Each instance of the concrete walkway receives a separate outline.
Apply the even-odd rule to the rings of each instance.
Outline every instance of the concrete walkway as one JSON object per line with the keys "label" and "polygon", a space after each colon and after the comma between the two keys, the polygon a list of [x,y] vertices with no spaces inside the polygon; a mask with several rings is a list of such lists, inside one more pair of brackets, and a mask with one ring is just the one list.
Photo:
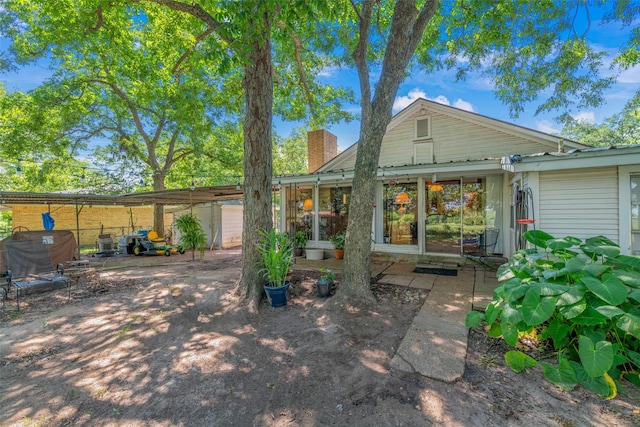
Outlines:
{"label": "concrete walkway", "polygon": [[[493,291],[497,284],[495,272],[478,266],[466,265],[462,266],[432,263],[419,267],[445,268],[457,270],[457,276],[414,273],[415,264],[395,263],[372,263],[372,277],[382,276],[377,283],[428,290],[429,294],[423,306],[414,319],[391,362],[391,367],[409,372],[416,372],[427,377],[446,382],[453,382],[462,378],[464,372],[468,333],[465,323],[466,313],[472,309],[483,310],[492,299]],[[330,268],[341,271],[341,261],[330,259],[322,261],[309,261],[300,259],[293,268]]]}

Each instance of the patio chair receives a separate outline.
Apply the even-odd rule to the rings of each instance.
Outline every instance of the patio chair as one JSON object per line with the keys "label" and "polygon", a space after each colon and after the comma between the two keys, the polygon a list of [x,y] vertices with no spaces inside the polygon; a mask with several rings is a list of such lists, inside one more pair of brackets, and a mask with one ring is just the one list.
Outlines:
{"label": "patio chair", "polygon": [[20,309],[20,298],[29,294],[47,291],[67,287],[69,291],[69,300],[71,295],[70,278],[64,276],[64,264],[53,266],[49,249],[49,245],[31,240],[6,241],[5,246],[8,268],[6,276],[7,282],[4,291],[5,298],[12,293],[14,287],[18,309]]}
{"label": "patio chair", "polygon": [[[487,267],[489,267],[487,260],[494,252],[498,242],[499,232],[500,230],[496,228],[487,228],[475,238],[471,239],[465,239],[463,242],[465,249],[463,253],[465,257],[481,263]],[[468,247],[471,250],[467,250]]]}

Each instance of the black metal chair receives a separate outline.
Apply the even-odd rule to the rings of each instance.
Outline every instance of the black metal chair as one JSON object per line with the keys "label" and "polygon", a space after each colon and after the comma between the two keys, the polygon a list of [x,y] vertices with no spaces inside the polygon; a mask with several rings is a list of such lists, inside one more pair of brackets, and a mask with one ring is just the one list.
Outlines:
{"label": "black metal chair", "polygon": [[465,248],[469,247],[471,250],[463,252],[464,256],[474,261],[476,261],[488,267],[490,267],[486,260],[493,254],[497,245],[500,230],[496,228],[487,228],[476,237],[478,238],[471,239],[467,239],[463,241]]}

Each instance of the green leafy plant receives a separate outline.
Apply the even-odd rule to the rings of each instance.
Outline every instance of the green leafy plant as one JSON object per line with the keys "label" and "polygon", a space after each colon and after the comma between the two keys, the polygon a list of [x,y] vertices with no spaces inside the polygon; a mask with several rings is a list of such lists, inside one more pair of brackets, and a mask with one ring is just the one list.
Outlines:
{"label": "green leafy plant", "polygon": [[640,257],[621,255],[619,246],[604,236],[589,238],[584,241],[574,237],[556,238],[540,230],[531,230],[524,233],[525,239],[536,247],[517,252],[498,271],[499,286],[495,290],[493,300],[483,313],[472,311],[467,314],[466,325],[473,328],[485,320],[491,337],[502,337],[510,345],[515,347],[523,335],[535,332],[539,338],[545,340],[557,355],[557,364],[544,363],[519,350],[508,351],[505,355],[505,361],[514,371],[519,372],[540,365],[546,378],[554,384],[566,390],[571,390],[578,384],[604,398],[614,398],[624,379],[640,387]]}
{"label": "green leafy plant", "polygon": [[206,248],[207,236],[198,218],[192,214],[186,214],[176,218],[176,226],[180,234],[180,244],[183,249],[191,249],[192,253],[192,260],[195,260],[195,252],[197,249],[200,253],[200,258],[203,259]]}
{"label": "green leafy plant", "polygon": [[345,242],[346,238],[346,232],[341,232],[336,234],[329,237],[329,240],[335,249],[341,250],[344,249]]}
{"label": "green leafy plant", "polygon": [[306,246],[308,240],[305,232],[301,230],[298,230],[294,236],[294,246],[295,248],[304,249]]}
{"label": "green leafy plant", "polygon": [[291,241],[286,233],[278,233],[273,228],[268,231],[260,230],[261,237],[258,248],[260,254],[262,258],[263,267],[260,271],[270,286],[277,287],[285,285],[287,275],[293,259],[293,246]]}
{"label": "green leafy plant", "polygon": [[321,275],[318,281],[330,282],[328,283],[333,283],[335,279],[335,275],[332,270],[333,269],[320,269]]}

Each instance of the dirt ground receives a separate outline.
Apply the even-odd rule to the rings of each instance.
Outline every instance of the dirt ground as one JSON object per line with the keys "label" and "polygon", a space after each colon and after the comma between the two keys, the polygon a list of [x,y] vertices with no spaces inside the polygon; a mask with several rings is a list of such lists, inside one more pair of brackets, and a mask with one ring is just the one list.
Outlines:
{"label": "dirt ground", "polygon": [[317,271],[295,271],[288,306],[274,310],[264,301],[258,313],[250,313],[231,292],[240,273],[240,251],[216,251],[193,263],[189,254],[155,258],[98,259],[93,263],[97,273],[92,278],[79,280],[68,302],[66,290],[28,297],[18,313],[12,299],[0,316],[0,424],[4,426],[390,426],[627,426],[640,425],[640,392],[629,385],[627,394],[607,402],[581,389],[566,394],[544,380],[539,369],[527,374],[515,374],[505,366],[503,355],[507,349],[501,341],[488,338],[481,327],[471,331],[464,378],[451,385],[390,368],[390,361],[428,292],[394,286],[372,284],[379,304],[367,310],[338,305],[332,298],[319,298],[314,288]]}

